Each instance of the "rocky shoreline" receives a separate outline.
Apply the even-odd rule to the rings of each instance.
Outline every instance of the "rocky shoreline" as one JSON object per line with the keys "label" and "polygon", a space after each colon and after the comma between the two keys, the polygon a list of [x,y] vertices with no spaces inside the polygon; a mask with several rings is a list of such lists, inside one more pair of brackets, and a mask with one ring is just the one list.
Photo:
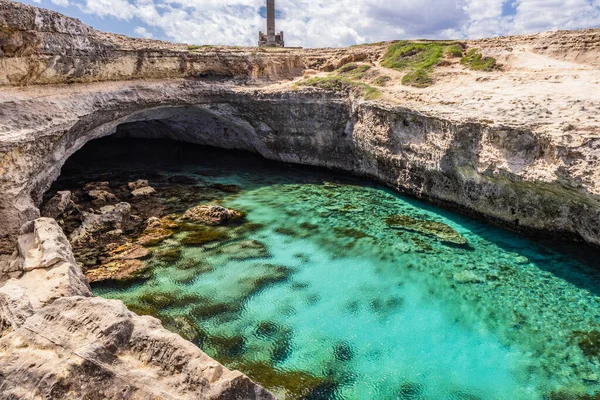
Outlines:
{"label": "rocky shoreline", "polygon": [[240,399],[273,399],[274,397],[241,373],[228,370],[205,354],[197,347],[163,328],[158,320],[147,316],[141,317],[127,310],[123,303],[93,297],[88,284],[73,256],[68,241],[54,219],[40,218],[23,227],[19,241],[19,249],[7,270],[3,270],[3,278],[13,277],[3,282],[0,292],[0,365],[2,372],[0,383],[0,398],[116,398],[143,399],[152,398],[169,399],[173,398]]}
{"label": "rocky shoreline", "polygon": [[[193,245],[201,245],[220,239],[217,233],[210,231],[210,227],[241,223],[245,216],[241,212],[210,204],[192,206],[195,200],[206,199],[217,199],[240,189],[231,185],[212,185],[207,188],[187,176],[174,176],[167,179],[163,178],[158,190],[149,185],[148,180],[142,179],[132,182],[89,182],[82,187],[59,191],[45,202],[41,212],[43,217],[56,219],[69,239],[77,264],[82,266],[87,280],[91,283],[106,280],[128,280],[143,274],[148,265],[143,262],[152,256],[150,250],[178,232],[189,232],[194,234],[186,241]],[[190,208],[181,214],[174,211],[189,203]],[[164,199],[177,202],[178,206],[174,209]],[[194,197],[194,190],[199,192]]]}

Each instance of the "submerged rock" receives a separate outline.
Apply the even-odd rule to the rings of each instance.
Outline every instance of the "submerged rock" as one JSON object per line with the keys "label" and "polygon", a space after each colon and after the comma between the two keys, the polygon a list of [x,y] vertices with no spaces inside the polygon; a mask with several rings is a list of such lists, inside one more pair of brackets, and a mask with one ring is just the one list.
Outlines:
{"label": "submerged rock", "polygon": [[224,207],[213,205],[202,205],[188,210],[184,213],[183,218],[189,220],[202,223],[208,225],[222,225],[234,221],[239,220],[244,217],[244,213],[234,210],[228,209]]}
{"label": "submerged rock", "polygon": [[468,270],[464,270],[466,271],[457,272],[453,274],[453,278],[456,282],[465,284],[468,283],[483,283],[486,279],[479,276],[473,272]]}
{"label": "submerged rock", "polygon": [[251,240],[244,240],[228,244],[221,246],[213,252],[214,256],[213,257],[219,256],[220,262],[229,262],[235,260],[245,260],[259,258],[265,258],[270,257],[270,255],[266,245],[259,241],[249,239]]}
{"label": "submerged rock", "polygon": [[182,250],[179,248],[166,248],[168,249],[163,249],[158,251],[155,253],[155,257],[160,261],[168,263],[172,263],[177,261],[181,259],[182,255]]}
{"label": "submerged rock", "polygon": [[99,267],[87,270],[85,274],[89,282],[95,282],[107,280],[125,280],[133,278],[137,276],[147,268],[147,264],[142,261],[150,256],[149,250],[139,244],[133,243],[128,243],[118,246],[109,252],[108,258],[104,259],[102,263]]}
{"label": "submerged rock", "polygon": [[424,220],[411,217],[407,215],[397,214],[389,217],[385,220],[388,226],[395,229],[402,229],[436,237],[442,241],[462,245],[467,243],[466,239],[449,226],[440,222],[428,220]]}
{"label": "submerged rock", "polygon": [[180,240],[181,244],[189,246],[200,246],[205,244],[227,240],[230,238],[226,233],[217,230],[209,229],[205,229],[203,230],[198,230],[190,232],[183,238]]}
{"label": "submerged rock", "polygon": [[236,193],[240,191],[242,187],[235,185],[231,185],[216,183],[211,185],[210,184],[210,188],[216,189],[227,193]]}
{"label": "submerged rock", "polygon": [[177,228],[177,225],[170,216],[167,216],[162,218],[152,217],[148,219],[146,227],[141,236],[137,238],[136,242],[143,246],[156,246],[168,238],[174,235]]}

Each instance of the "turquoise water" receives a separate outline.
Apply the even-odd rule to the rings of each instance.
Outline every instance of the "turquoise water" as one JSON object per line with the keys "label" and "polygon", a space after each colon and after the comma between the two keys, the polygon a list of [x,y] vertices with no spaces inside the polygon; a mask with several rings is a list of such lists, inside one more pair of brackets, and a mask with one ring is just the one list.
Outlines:
{"label": "turquoise water", "polygon": [[[148,275],[129,283],[106,282],[93,288],[97,295],[122,300],[137,312],[158,316],[169,329],[179,332],[228,367],[241,370],[285,399],[589,399],[599,389],[600,313],[600,277],[597,252],[582,245],[564,246],[557,242],[539,242],[395,193],[371,182],[345,177],[332,172],[274,164],[240,154],[229,155],[212,149],[182,149],[170,160],[155,159],[147,148],[142,158],[133,146],[124,161],[105,163],[93,159],[94,149],[67,164],[58,187],[96,178],[107,168],[127,175],[121,179],[149,177],[154,187],[164,187],[169,177],[185,175],[196,183],[181,186],[162,198],[174,213],[196,204],[218,204],[248,213],[245,223],[210,229],[223,235],[222,241],[199,245],[183,244],[193,233],[188,227],[155,248]],[[214,183],[239,186],[237,190],[214,191]],[[403,222],[390,224],[390,217],[400,215]]]}

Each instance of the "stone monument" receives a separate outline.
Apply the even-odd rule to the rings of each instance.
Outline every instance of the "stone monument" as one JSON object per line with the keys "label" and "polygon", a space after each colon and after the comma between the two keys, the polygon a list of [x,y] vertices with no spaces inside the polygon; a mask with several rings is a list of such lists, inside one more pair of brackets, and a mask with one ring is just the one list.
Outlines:
{"label": "stone monument", "polygon": [[265,34],[261,31],[259,34],[259,38],[258,47],[284,47],[284,39],[283,32],[275,33],[275,0],[267,0],[267,34]]}

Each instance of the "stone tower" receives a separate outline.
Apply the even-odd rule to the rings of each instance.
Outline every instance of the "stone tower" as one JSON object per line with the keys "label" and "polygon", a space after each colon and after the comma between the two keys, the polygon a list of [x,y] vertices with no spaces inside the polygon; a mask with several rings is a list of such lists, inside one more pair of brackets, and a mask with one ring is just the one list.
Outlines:
{"label": "stone tower", "polygon": [[259,38],[258,47],[284,47],[284,39],[283,32],[275,33],[275,0],[266,0],[267,7],[267,32],[266,36],[262,31],[259,34]]}

